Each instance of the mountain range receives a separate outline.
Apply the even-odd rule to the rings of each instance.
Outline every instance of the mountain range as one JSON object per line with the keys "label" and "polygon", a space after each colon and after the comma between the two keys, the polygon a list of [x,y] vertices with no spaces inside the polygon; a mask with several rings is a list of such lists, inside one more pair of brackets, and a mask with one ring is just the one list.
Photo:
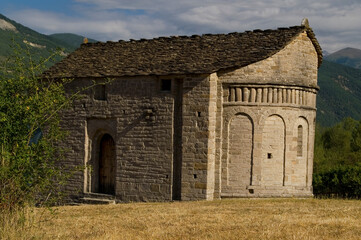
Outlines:
{"label": "mountain range", "polygon": [[317,122],[324,126],[328,126],[332,125],[346,117],[351,117],[357,120],[361,120],[361,50],[348,47],[326,55],[320,68],[318,74],[318,85],[320,86],[320,90],[317,96]]}
{"label": "mountain range", "polygon": [[318,84],[320,87],[317,97],[317,123],[324,126],[330,126],[340,121],[346,117],[351,117],[357,120],[361,120],[361,70],[348,66],[343,65],[326,60],[324,60],[318,72]]}
{"label": "mountain range", "polygon": [[325,57],[326,60],[344,65],[359,69],[361,69],[361,50],[359,49],[352,48],[348,47],[340,50],[334,53],[330,54],[326,56]]}
{"label": "mountain range", "polygon": [[[45,35],[37,32],[14,21],[0,14],[0,61],[4,60],[13,53],[12,45],[13,46],[17,44],[21,46],[20,47],[29,49],[30,53],[37,53],[34,55],[45,57],[49,56],[52,53],[59,48],[62,49],[62,55],[64,56],[68,54],[78,48],[83,41],[84,37],[79,35],[66,33],[67,34],[59,34]],[[88,39],[89,42],[96,42],[96,40]]]}
{"label": "mountain range", "polygon": [[[361,50],[352,48],[346,48],[334,53],[326,53],[318,74],[318,82],[320,89],[317,98],[317,123],[323,126],[330,126],[340,121],[346,117],[351,117],[357,120],[361,120]],[[48,35],[41,34],[10,19],[0,14],[0,62],[4,60],[12,54],[13,50],[10,46],[14,43],[18,44],[23,47],[28,47],[30,53],[34,53],[43,57],[47,57],[56,49],[61,48],[63,57],[78,48],[83,41],[84,37],[79,35],[68,33],[63,33]],[[93,39],[88,39],[89,42],[97,42]]]}

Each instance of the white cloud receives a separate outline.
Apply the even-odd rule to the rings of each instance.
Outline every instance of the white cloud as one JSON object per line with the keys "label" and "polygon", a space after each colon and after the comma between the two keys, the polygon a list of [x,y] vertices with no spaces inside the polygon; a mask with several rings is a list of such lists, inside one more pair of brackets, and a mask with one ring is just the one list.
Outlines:
{"label": "white cloud", "polygon": [[8,16],[32,28],[44,33],[65,32],[72,32],[104,41],[134,38],[149,38],[162,35],[184,35],[208,33],[222,33],[258,29],[263,29],[299,25],[303,17],[308,17],[313,28],[323,48],[331,52],[347,46],[361,48],[361,2],[357,0],[346,0],[342,1],[330,0],[280,0],[245,1],[233,0],[205,0],[201,1],[187,0],[180,1],[172,0],[135,0],[131,1],[121,0],[74,0],[74,6],[73,10],[76,14],[68,15],[32,10],[22,10],[11,12]]}

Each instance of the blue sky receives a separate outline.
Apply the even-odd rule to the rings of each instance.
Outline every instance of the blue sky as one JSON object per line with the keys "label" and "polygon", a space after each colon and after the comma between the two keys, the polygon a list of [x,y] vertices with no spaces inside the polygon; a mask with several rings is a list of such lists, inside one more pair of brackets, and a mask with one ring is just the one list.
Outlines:
{"label": "blue sky", "polygon": [[333,52],[346,47],[352,47],[361,49],[361,0],[254,0],[250,1],[236,0],[89,0],[0,0],[0,13],[14,20],[39,32],[46,34],[67,32],[74,33],[102,41],[123,39],[123,40],[175,35],[187,35],[209,33],[216,33],[241,32],[246,30],[263,29],[300,25],[302,18],[307,17],[323,49],[329,52]]}
{"label": "blue sky", "polygon": [[51,11],[56,12],[71,13],[71,7],[74,1],[70,0],[63,0],[59,1],[53,0],[54,1],[38,0],[17,0],[5,1],[1,0],[1,11],[8,12],[16,12],[17,10],[30,9],[37,9],[43,11]]}

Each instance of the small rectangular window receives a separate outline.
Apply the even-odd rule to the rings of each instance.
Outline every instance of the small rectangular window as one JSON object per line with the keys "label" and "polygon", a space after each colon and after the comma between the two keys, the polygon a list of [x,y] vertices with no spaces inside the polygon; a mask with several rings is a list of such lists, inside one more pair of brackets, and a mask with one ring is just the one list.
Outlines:
{"label": "small rectangular window", "polygon": [[302,157],[303,153],[303,129],[302,125],[299,125],[298,128],[297,146],[297,155],[298,157]]}
{"label": "small rectangular window", "polygon": [[102,101],[106,100],[106,88],[105,84],[99,84],[94,87],[94,99],[97,100],[104,100]]}
{"label": "small rectangular window", "polygon": [[172,81],[168,79],[162,79],[161,82],[161,91],[165,91],[170,92],[171,90],[171,85]]}

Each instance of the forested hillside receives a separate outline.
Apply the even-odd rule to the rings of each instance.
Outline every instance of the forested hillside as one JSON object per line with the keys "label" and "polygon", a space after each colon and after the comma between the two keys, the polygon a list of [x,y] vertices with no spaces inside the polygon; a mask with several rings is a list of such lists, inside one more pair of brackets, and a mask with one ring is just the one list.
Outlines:
{"label": "forested hillside", "polygon": [[[72,34],[55,34],[50,36],[39,33],[12,20],[0,14],[0,61],[4,60],[13,53],[12,45],[17,44],[21,46],[21,48],[25,48],[29,49],[30,54],[34,54],[34,56],[47,58],[51,54],[58,49],[62,49],[61,55],[65,56],[73,51],[80,46],[84,37],[78,35]],[[90,43],[91,42],[96,40],[90,39]],[[57,60],[60,60],[60,56]]]}
{"label": "forested hillside", "polygon": [[324,60],[319,70],[318,77],[318,85],[321,87],[317,97],[317,122],[323,126],[330,126],[340,121],[346,117],[351,117],[358,120],[361,120],[361,69],[357,69]]}
{"label": "forested hillside", "polygon": [[325,57],[326,60],[337,63],[355,68],[361,69],[361,51],[360,49],[350,48],[346,48],[342,49]]}

